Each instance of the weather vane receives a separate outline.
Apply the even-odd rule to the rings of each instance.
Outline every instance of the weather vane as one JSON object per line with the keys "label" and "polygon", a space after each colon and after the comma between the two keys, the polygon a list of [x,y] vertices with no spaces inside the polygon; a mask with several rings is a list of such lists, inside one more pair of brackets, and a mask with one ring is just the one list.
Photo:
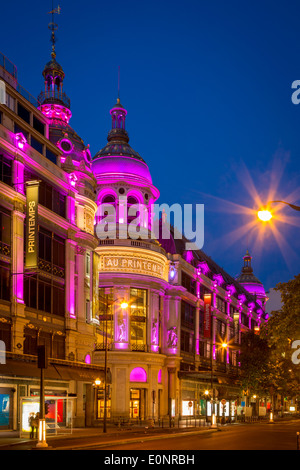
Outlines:
{"label": "weather vane", "polygon": [[55,32],[58,28],[58,26],[54,21],[54,14],[60,14],[61,10],[61,8],[58,4],[58,7],[54,9],[53,6],[53,0],[52,3],[52,10],[47,14],[52,14],[52,22],[49,23],[48,27],[51,31],[51,37],[50,41],[52,42],[52,52],[51,54],[54,59],[56,55],[55,50],[55,45],[56,41]]}

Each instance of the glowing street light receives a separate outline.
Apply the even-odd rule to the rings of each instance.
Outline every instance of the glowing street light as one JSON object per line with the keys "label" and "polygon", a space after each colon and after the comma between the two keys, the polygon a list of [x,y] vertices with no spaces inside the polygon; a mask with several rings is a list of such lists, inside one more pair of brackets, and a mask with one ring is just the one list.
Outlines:
{"label": "glowing street light", "polygon": [[[272,217],[272,212],[269,210],[265,208],[260,210],[259,210],[257,214],[259,219],[263,221],[269,221]],[[276,203],[280,203],[288,205],[288,206],[294,210],[299,211],[300,211],[300,207],[290,203],[283,201],[271,201],[267,203],[267,207],[269,204]]]}
{"label": "glowing street light", "polygon": [[258,217],[261,221],[265,221],[265,222],[270,220],[272,218],[272,214],[269,210],[266,209],[258,211]]}

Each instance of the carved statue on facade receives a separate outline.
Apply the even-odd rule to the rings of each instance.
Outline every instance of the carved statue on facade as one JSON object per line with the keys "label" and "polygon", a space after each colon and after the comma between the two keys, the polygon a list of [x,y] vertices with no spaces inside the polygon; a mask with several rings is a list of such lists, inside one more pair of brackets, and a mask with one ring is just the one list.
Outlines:
{"label": "carved statue on facade", "polygon": [[176,347],[177,345],[178,338],[177,331],[177,327],[172,327],[168,329],[168,338],[167,343],[168,347]]}

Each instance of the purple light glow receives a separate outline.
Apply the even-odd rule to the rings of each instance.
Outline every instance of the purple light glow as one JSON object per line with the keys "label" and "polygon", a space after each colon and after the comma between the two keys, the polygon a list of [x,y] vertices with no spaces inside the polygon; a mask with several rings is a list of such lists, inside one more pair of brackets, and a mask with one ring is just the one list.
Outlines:
{"label": "purple light glow", "polygon": [[58,119],[68,123],[72,116],[72,114],[70,110],[61,105],[57,104],[43,104],[38,108],[47,118],[52,119]]}
{"label": "purple light glow", "polygon": [[158,383],[161,384],[162,382],[162,370],[160,369],[158,373]]}
{"label": "purple light glow", "polygon": [[90,354],[87,354],[85,357],[85,363],[87,364],[91,364],[91,358]]}
{"label": "purple light glow", "polygon": [[17,145],[19,149],[23,150],[24,146],[27,142],[27,141],[25,137],[22,133],[18,133],[14,136],[16,137],[16,145]]}
{"label": "purple light glow", "polygon": [[206,275],[210,270],[209,266],[208,265],[205,261],[201,262],[200,262],[198,266],[198,270],[199,268],[203,274]]}
{"label": "purple light glow", "polygon": [[159,350],[159,346],[157,345],[151,345],[151,348],[152,352],[158,352]]}
{"label": "purple light glow", "polygon": [[130,374],[130,382],[147,382],[147,375],[146,371],[142,368],[140,367],[136,367],[138,368],[133,369]]}
{"label": "purple light glow", "polygon": [[96,158],[92,161],[93,172],[97,179],[105,177],[115,177],[125,179],[127,178],[132,179],[132,178],[141,180],[152,184],[152,180],[148,166],[143,162],[133,158],[124,156],[112,155],[113,156],[101,157]]}
{"label": "purple light glow", "polygon": [[128,344],[126,343],[115,343],[115,348],[119,350],[121,349],[123,350],[128,348]]}
{"label": "purple light glow", "polygon": [[224,282],[224,280],[221,274],[215,274],[213,277],[213,278],[216,282],[218,286],[222,285]]}

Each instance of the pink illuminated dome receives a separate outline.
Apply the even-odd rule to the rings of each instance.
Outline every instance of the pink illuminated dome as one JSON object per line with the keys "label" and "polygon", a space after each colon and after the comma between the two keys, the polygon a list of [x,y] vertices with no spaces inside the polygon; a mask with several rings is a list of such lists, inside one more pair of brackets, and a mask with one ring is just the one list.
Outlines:
{"label": "pink illuminated dome", "polygon": [[148,185],[152,185],[152,178],[147,164],[142,158],[129,144],[129,137],[125,127],[125,121],[127,112],[121,104],[118,97],[116,105],[112,108],[110,112],[112,120],[112,127],[108,134],[106,146],[99,151],[94,157],[92,163],[92,169],[95,176],[98,181],[104,182],[104,180],[110,181],[115,180],[125,180],[134,183]]}
{"label": "pink illuminated dome", "polygon": [[247,249],[246,254],[243,258],[244,262],[244,266],[242,268],[241,273],[236,279],[249,293],[255,296],[259,299],[265,299],[266,295],[264,287],[262,283],[253,273],[253,269],[251,263],[252,258]]}

